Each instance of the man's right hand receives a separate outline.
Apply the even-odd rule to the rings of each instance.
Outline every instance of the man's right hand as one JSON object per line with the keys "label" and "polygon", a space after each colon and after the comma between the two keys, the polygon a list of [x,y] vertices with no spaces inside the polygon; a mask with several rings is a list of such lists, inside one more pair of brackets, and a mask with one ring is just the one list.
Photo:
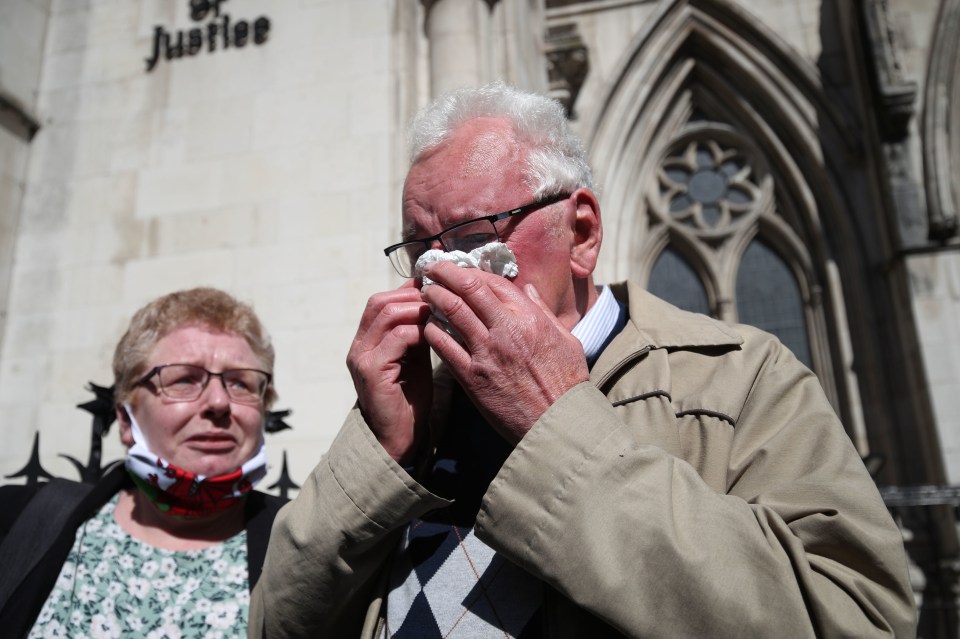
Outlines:
{"label": "man's right hand", "polygon": [[403,466],[415,461],[418,448],[426,434],[432,398],[432,376],[430,350],[424,338],[424,327],[432,311],[422,300],[420,293],[411,281],[399,289],[375,294],[369,299],[347,357],[347,364],[357,392],[361,413],[380,443],[391,457]]}

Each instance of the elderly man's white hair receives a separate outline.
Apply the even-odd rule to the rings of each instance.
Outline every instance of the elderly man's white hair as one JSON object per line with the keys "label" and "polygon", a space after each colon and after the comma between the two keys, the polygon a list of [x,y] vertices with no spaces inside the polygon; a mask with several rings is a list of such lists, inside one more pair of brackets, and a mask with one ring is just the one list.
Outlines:
{"label": "elderly man's white hair", "polygon": [[462,124],[477,117],[503,117],[510,121],[518,138],[529,145],[531,150],[527,158],[526,178],[538,199],[582,187],[594,188],[592,172],[582,143],[571,131],[562,106],[558,101],[539,94],[523,91],[498,81],[481,87],[460,89],[438,98],[418,113],[411,125],[409,133],[411,163],[415,162],[420,155],[442,143]]}

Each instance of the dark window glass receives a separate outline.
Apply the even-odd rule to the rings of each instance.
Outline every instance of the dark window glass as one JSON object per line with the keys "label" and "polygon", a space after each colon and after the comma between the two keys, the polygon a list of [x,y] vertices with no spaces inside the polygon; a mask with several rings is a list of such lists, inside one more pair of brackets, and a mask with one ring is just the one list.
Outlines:
{"label": "dark window glass", "polygon": [[753,325],[776,335],[806,366],[812,367],[803,304],[798,284],[793,274],[784,261],[776,252],[762,242],[753,241],[743,256],[737,276],[736,291],[738,318],[740,322]]}
{"label": "dark window glass", "polygon": [[727,200],[733,204],[745,205],[751,203],[752,199],[749,193],[736,186],[732,186],[726,193]]}
{"label": "dark window glass", "polygon": [[705,314],[710,313],[707,295],[702,283],[695,271],[679,253],[668,247],[659,256],[652,270],[649,281],[648,288],[650,292],[682,309]]}
{"label": "dark window glass", "polygon": [[723,174],[712,169],[699,171],[692,176],[688,185],[688,192],[695,199],[703,204],[714,204],[721,199],[725,195],[728,188],[727,182]]}
{"label": "dark window glass", "polygon": [[715,164],[714,158],[710,150],[701,145],[698,148],[696,152],[696,159],[697,167],[703,169],[712,169]]}
{"label": "dark window glass", "polygon": [[702,209],[702,215],[705,223],[710,227],[716,227],[722,216],[722,212],[719,207],[712,205],[704,205]]}
{"label": "dark window glass", "polygon": [[671,212],[681,212],[691,207],[693,203],[689,196],[685,194],[679,195],[673,198],[670,203],[670,208]]}

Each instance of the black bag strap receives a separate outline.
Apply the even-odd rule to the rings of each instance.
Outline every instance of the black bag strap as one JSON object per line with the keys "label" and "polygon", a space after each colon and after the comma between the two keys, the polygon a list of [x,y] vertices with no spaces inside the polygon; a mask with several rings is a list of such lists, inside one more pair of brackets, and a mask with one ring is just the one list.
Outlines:
{"label": "black bag strap", "polygon": [[71,514],[76,509],[79,502],[94,488],[94,484],[84,483],[55,478],[38,490],[12,526],[0,547],[0,564],[3,568],[3,575],[0,579],[0,611],[4,608],[10,597],[50,548],[62,532]]}

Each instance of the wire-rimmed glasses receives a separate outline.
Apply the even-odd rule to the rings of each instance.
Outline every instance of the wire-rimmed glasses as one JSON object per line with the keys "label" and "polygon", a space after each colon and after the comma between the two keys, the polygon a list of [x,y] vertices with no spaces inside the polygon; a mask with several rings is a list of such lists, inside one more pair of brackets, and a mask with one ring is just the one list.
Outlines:
{"label": "wire-rimmed glasses", "polygon": [[415,276],[415,265],[420,256],[429,249],[438,240],[445,251],[460,251],[469,252],[488,243],[500,241],[499,231],[496,225],[498,221],[537,210],[570,197],[569,193],[564,192],[501,213],[480,217],[453,225],[433,236],[410,240],[392,245],[384,249],[384,253],[390,260],[394,268],[402,277],[411,278]]}
{"label": "wire-rimmed glasses", "polygon": [[216,373],[211,372],[202,367],[188,364],[167,364],[154,367],[137,382],[138,386],[146,383],[156,376],[157,387],[164,396],[175,401],[193,401],[199,398],[204,391],[212,377],[219,377],[228,396],[232,401],[248,404],[256,404],[262,401],[272,377],[270,373],[256,369],[231,369]]}

